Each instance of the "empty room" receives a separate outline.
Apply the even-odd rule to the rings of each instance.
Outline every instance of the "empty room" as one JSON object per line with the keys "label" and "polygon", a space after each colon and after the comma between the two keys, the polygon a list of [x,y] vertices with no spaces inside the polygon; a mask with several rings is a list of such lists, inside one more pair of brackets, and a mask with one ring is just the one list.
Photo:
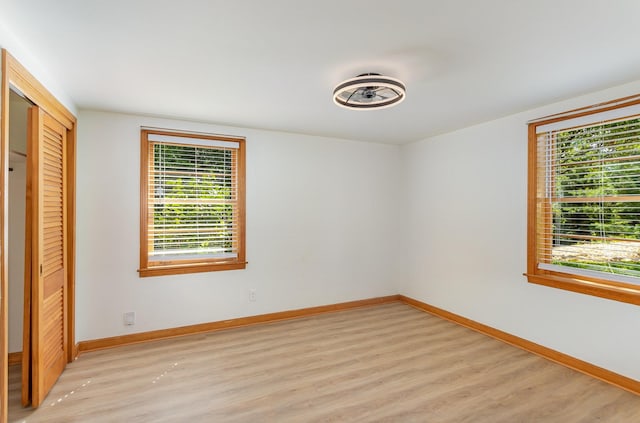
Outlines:
{"label": "empty room", "polygon": [[0,422],[626,422],[640,422],[640,57],[638,51],[640,2],[633,0],[446,1],[140,0],[83,1],[5,0],[0,3],[1,88],[0,93],[0,356],[2,360]]}

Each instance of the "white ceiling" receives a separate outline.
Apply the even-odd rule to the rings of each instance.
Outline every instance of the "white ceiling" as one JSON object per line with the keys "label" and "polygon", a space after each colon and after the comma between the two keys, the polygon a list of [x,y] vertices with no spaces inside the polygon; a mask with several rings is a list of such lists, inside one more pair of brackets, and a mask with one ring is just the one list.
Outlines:
{"label": "white ceiling", "polygon": [[[79,108],[129,112],[384,143],[406,143],[592,91],[640,79],[640,0],[402,0],[390,1],[368,0],[229,0],[225,1],[205,0],[0,0],[0,20],[59,82]],[[371,111],[350,111],[333,105],[331,91],[338,82],[365,72],[379,72],[405,81],[408,99],[394,108]]]}

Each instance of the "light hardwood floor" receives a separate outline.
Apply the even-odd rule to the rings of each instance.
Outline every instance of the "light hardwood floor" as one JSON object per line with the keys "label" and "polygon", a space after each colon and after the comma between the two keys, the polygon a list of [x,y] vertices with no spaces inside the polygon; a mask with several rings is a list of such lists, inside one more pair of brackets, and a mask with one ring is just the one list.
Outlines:
{"label": "light hardwood floor", "polygon": [[192,336],[84,354],[67,368],[41,408],[35,411],[21,409],[19,402],[19,365],[10,369],[10,422],[364,422],[374,421],[405,422],[640,422],[640,397],[478,333],[399,303],[393,303],[295,320]]}

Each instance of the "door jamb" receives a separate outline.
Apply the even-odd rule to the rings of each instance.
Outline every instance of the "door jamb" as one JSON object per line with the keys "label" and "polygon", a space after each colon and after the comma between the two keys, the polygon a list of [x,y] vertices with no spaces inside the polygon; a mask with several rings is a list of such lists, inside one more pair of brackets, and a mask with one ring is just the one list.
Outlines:
{"label": "door jamb", "polygon": [[75,210],[76,150],[76,136],[77,118],[61,103],[5,49],[2,49],[2,70],[0,124],[0,203],[0,326],[3,334],[0,340],[0,392],[2,399],[0,406],[0,423],[6,423],[8,418],[7,412],[8,372],[8,324],[7,320],[8,306],[8,261],[7,257],[8,237],[8,212],[9,122],[9,92],[12,87],[64,125],[67,130],[67,155],[68,167],[66,184],[68,189],[67,198],[67,279],[66,284],[68,304],[65,317],[68,324],[67,362],[73,361],[77,356],[77,345],[75,341],[75,226],[76,214]]}

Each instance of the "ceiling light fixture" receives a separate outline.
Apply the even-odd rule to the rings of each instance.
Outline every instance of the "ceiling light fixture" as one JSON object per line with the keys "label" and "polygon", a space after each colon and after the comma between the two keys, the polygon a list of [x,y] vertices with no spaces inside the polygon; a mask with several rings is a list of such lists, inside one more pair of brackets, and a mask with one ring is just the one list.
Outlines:
{"label": "ceiling light fixture", "polygon": [[406,89],[404,84],[400,80],[375,73],[366,73],[345,81],[336,86],[333,92],[333,101],[339,106],[351,109],[365,110],[386,108],[398,104],[404,100],[406,95]]}

